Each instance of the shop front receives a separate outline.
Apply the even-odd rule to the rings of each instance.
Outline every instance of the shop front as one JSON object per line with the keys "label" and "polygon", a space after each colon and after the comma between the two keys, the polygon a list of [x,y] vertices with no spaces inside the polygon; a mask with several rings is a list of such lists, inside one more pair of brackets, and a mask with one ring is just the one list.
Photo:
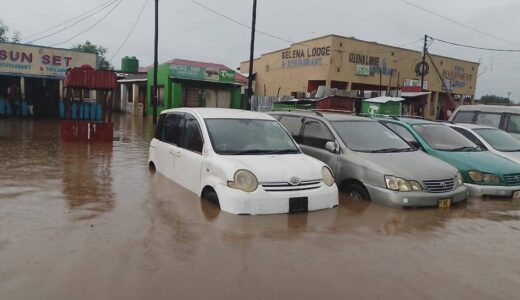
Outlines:
{"label": "shop front", "polygon": [[49,118],[57,118],[59,114],[59,103],[63,98],[63,79],[68,68],[84,65],[96,66],[97,58],[96,54],[86,53],[64,49],[22,44],[0,42],[0,116],[29,116]]}
{"label": "shop front", "polygon": [[[158,66],[158,85],[157,89],[158,97],[158,110],[159,112],[165,109],[179,107],[208,107],[231,108],[241,108],[242,100],[241,87],[247,84],[247,80],[242,76],[224,65],[183,60],[175,59]],[[152,95],[153,87],[153,68],[148,70],[148,95],[147,99],[153,99]],[[153,110],[152,101],[148,101],[146,112],[150,116]]]}

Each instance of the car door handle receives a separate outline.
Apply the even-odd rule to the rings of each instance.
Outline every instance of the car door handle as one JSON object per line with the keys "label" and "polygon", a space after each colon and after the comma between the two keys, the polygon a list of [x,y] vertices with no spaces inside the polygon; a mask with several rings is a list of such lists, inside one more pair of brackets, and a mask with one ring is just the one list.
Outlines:
{"label": "car door handle", "polygon": [[174,156],[176,157],[180,157],[181,156],[181,152],[180,151],[170,150],[169,153]]}

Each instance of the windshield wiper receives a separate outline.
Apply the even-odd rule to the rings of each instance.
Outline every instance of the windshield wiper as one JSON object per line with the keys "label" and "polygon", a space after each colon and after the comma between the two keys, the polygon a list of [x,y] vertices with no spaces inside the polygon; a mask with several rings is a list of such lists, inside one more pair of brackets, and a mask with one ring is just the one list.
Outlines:
{"label": "windshield wiper", "polygon": [[385,153],[400,152],[404,152],[413,151],[417,149],[411,147],[407,148],[388,148],[376,150],[369,151],[372,153]]}
{"label": "windshield wiper", "polygon": [[476,147],[465,146],[461,147],[448,150],[451,151],[458,152],[456,151],[467,152],[476,151],[480,148]]}
{"label": "windshield wiper", "polygon": [[266,150],[252,149],[248,149],[250,150],[237,151],[233,151],[225,152],[225,154],[232,155],[240,155],[259,154],[283,154],[294,153],[298,153],[300,152],[296,149],[292,149],[272,150]]}

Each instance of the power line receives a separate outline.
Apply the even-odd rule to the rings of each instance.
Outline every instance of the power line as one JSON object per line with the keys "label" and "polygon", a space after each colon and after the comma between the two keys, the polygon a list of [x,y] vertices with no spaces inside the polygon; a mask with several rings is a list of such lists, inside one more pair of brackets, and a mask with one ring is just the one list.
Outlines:
{"label": "power line", "polygon": [[437,41],[448,44],[461,47],[470,48],[474,49],[491,51],[504,52],[520,52],[520,49],[503,49],[489,48],[474,46],[470,45],[451,42],[443,40],[429,36],[429,38],[435,41]]}
{"label": "power line", "polygon": [[100,8],[97,9],[97,10],[90,14],[65,27],[51,33],[45,35],[36,39],[30,41],[29,43],[32,43],[46,38],[55,35],[68,29],[91,17],[101,12],[119,0],[110,0]]}
{"label": "power line", "polygon": [[49,46],[51,47],[63,44],[68,42],[84,33],[88,31],[99,24],[102,21],[116,9],[124,0],[118,0],[118,1],[115,6],[114,6],[100,19],[92,25],[80,32],[66,40],[62,42],[53,44]]}
{"label": "power line", "polygon": [[504,42],[518,46],[520,46],[520,44],[508,40],[493,34],[485,32],[485,31],[479,29],[463,23],[452,19],[435,12],[408,1],[406,0],[400,0],[404,3],[411,6],[428,13],[436,16],[450,22],[479,33],[496,39]]}
{"label": "power line", "polygon": [[147,4],[149,3],[149,0],[146,0],[141,9],[129,32],[128,33],[122,43],[117,49],[110,59],[110,63],[114,58],[119,52],[126,43],[133,32],[141,17]]}
{"label": "power line", "polygon": [[54,29],[73,21],[83,16],[104,6],[110,2],[114,1],[113,0],[109,0],[95,7],[76,16],[56,25],[48,28],[39,32],[24,37],[24,40],[38,36]]}
{"label": "power line", "polygon": [[[251,29],[251,26],[250,26],[228,16],[220,12],[215,10],[210,7],[195,0],[189,0],[193,3],[207,10],[228,20],[247,29]],[[300,45],[311,48],[315,46],[308,45],[304,43],[298,42],[294,42],[288,39],[281,37],[277,36],[273,34],[261,31],[255,29],[255,32],[274,39],[289,43],[289,44]],[[422,37],[421,39],[401,45],[394,47],[400,48],[408,46],[416,43],[424,39]],[[373,53],[380,52],[389,52],[393,50],[372,50]],[[367,49],[358,50],[354,50],[351,52],[368,52],[368,47]],[[335,51],[341,52],[341,50],[332,50]],[[386,46],[385,44],[381,46]],[[390,46],[393,47],[395,46]]]}
{"label": "power line", "polygon": [[[245,24],[232,18],[225,15],[195,0],[189,0],[193,3],[201,7],[218,15],[224,18],[245,28],[250,29],[251,29],[251,26]],[[264,32],[257,30],[255,30],[255,32],[275,39],[286,42],[290,43],[294,43],[292,41]]]}

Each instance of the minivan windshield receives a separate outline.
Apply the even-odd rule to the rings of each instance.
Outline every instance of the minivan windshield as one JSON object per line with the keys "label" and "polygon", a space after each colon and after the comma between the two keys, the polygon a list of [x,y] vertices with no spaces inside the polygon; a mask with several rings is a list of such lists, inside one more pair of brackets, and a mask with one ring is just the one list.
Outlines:
{"label": "minivan windshield", "polygon": [[283,129],[279,123],[273,120],[237,119],[206,119],[205,121],[213,148],[216,153],[224,155],[235,155],[290,154],[301,153],[287,132]]}
{"label": "minivan windshield", "polygon": [[422,124],[418,125],[413,125],[414,128],[418,133],[426,142],[431,148],[442,151],[480,151],[481,149],[475,144],[468,139],[466,137],[455,130],[445,125],[441,124]]}
{"label": "minivan windshield", "polygon": [[508,152],[520,152],[520,140],[503,131],[498,129],[484,128],[474,129],[475,133],[476,132],[494,148],[499,151]]}
{"label": "minivan windshield", "polygon": [[416,150],[391,130],[378,122],[370,121],[334,121],[336,122],[331,122],[336,131],[349,149],[359,152],[382,153],[397,152],[412,151]]}

